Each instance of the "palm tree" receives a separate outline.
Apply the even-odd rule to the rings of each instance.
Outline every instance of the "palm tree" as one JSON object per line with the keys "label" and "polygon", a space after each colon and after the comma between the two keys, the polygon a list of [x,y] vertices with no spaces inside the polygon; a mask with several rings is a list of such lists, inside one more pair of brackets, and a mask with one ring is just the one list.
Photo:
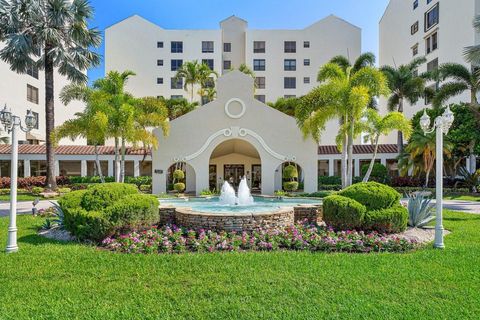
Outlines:
{"label": "palm tree", "polygon": [[295,116],[295,111],[297,107],[300,103],[301,102],[301,98],[284,98],[282,97],[278,99],[274,103],[272,102],[267,103],[269,106],[290,116]]}
{"label": "palm tree", "polygon": [[[417,70],[419,66],[426,62],[425,56],[413,59],[409,64],[401,65],[397,68],[386,66],[381,67],[382,72],[386,75],[391,94],[388,100],[388,107],[390,111],[397,111],[403,114],[404,108],[404,102],[406,101],[413,105],[425,94],[425,78],[423,75],[418,77]],[[402,132],[398,131],[397,145],[399,153],[402,153],[404,141]]]}
{"label": "palm tree", "polygon": [[[314,139],[319,140],[320,134],[324,129],[327,121],[336,118],[341,119],[343,124],[340,129],[343,134],[341,146],[342,152],[342,186],[351,186],[353,174],[353,146],[354,138],[357,134],[355,129],[363,114],[373,97],[388,93],[386,78],[380,71],[372,67],[367,66],[356,69],[352,66],[346,68],[338,63],[328,63],[322,66],[318,74],[320,85],[302,98],[302,102],[297,108],[296,117],[299,125],[305,135],[311,135]],[[348,162],[345,166],[346,152],[348,153]]]}
{"label": "palm tree", "polygon": [[241,72],[255,79],[255,74],[253,70],[249,68],[246,64],[241,64],[238,69]]}
{"label": "palm tree", "polygon": [[[473,63],[477,65],[480,65],[480,45],[475,45],[467,47],[466,47],[464,51],[465,58],[466,58],[468,62]],[[478,33],[480,33],[480,15],[477,15],[474,20],[473,25],[477,32]]]}
{"label": "palm tree", "polygon": [[69,81],[77,83],[86,83],[87,77],[85,70],[100,63],[100,56],[89,48],[98,47],[101,43],[101,34],[96,28],[87,28],[87,21],[93,17],[93,11],[87,0],[75,0],[71,1],[55,0],[0,0],[0,39],[6,46],[0,50],[0,58],[10,65],[11,69],[19,73],[26,73],[29,68],[34,67],[45,71],[45,99],[46,133],[47,187],[56,189],[54,144],[51,136],[54,131],[54,71],[55,67],[60,74],[67,77]]}
{"label": "palm tree", "polygon": [[375,163],[375,159],[378,152],[379,138],[383,135],[387,135],[394,130],[398,130],[402,132],[405,138],[409,138],[412,130],[411,123],[402,113],[396,112],[391,112],[383,117],[374,110],[368,109],[365,114],[366,121],[364,123],[364,127],[362,131],[368,134],[368,137],[371,143],[374,147],[373,155],[366,174],[363,179],[363,182],[368,182]]}
{"label": "palm tree", "polygon": [[184,88],[188,93],[188,86],[190,86],[190,101],[193,102],[194,96],[194,86],[198,84],[204,87],[210,79],[211,76],[217,76],[217,73],[209,68],[209,66],[203,63],[201,64],[196,60],[192,61],[183,63],[181,67],[176,72],[175,79],[183,79],[184,84]]}
{"label": "palm tree", "polygon": [[198,102],[196,102],[190,103],[187,99],[183,98],[180,98],[166,99],[162,97],[158,99],[163,102],[165,105],[168,111],[168,117],[171,121],[177,118],[194,110],[198,107]]}

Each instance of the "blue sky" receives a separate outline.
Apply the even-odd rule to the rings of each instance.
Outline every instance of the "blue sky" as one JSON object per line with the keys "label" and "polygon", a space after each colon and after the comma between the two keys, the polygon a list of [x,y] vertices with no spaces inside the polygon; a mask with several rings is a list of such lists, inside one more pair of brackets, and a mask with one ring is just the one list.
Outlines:
{"label": "blue sky", "polygon": [[[95,18],[90,23],[90,27],[97,27],[103,32],[105,28],[117,22],[134,14],[142,16],[166,29],[219,29],[219,21],[231,15],[236,15],[248,21],[250,29],[300,29],[330,14],[334,14],[362,28],[362,52],[371,51],[378,55],[378,23],[388,3],[388,0],[175,0],[91,0],[91,4],[95,9]],[[97,68],[89,70],[90,82],[104,75],[104,68],[103,64]],[[103,45],[98,51],[103,55],[104,50]]]}

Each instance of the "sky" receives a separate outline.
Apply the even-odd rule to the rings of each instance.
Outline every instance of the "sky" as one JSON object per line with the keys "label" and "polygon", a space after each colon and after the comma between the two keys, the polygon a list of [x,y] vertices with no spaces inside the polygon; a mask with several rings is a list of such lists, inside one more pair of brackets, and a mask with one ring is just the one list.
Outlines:
{"label": "sky", "polygon": [[[249,29],[301,29],[331,14],[337,15],[362,29],[362,52],[374,52],[378,57],[378,23],[388,3],[388,0],[90,0],[95,10],[95,15],[93,20],[89,22],[90,27],[95,27],[104,32],[105,28],[135,14],[141,16],[165,29],[219,29],[219,22],[225,18],[235,15],[248,21]],[[89,70],[88,74],[91,82],[105,75],[103,62],[99,67]],[[104,48],[103,44],[97,51],[103,56]]]}

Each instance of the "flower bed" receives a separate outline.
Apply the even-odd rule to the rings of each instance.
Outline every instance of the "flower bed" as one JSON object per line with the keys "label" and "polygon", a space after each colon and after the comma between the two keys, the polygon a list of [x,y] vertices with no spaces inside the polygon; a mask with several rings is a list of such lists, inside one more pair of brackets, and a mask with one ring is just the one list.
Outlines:
{"label": "flower bed", "polygon": [[153,227],[148,230],[140,232],[134,232],[114,238],[107,238],[102,242],[104,247],[110,250],[125,253],[173,253],[196,252],[247,251],[298,250],[332,252],[366,253],[373,252],[405,252],[415,249],[418,245],[417,241],[405,239],[393,236],[387,236],[374,232],[368,233],[353,231],[342,231],[336,232],[332,229],[313,225],[301,224],[297,224],[283,228],[265,229],[259,229],[253,232],[216,232],[209,230],[201,230],[197,231],[182,229],[175,226]]}

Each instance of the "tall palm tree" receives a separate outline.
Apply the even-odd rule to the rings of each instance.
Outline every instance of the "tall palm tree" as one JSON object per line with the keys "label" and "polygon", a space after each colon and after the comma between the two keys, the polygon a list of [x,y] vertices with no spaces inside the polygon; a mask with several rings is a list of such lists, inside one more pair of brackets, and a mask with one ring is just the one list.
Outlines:
{"label": "tall palm tree", "polygon": [[[190,91],[190,102],[193,102],[194,98],[194,86],[198,84],[202,86],[206,84],[211,76],[217,75],[217,73],[209,68],[205,63],[200,63],[196,60],[192,61],[186,62],[176,71],[175,79],[183,79],[185,91]],[[188,90],[188,86],[190,86],[190,90]]]}
{"label": "tall palm tree", "polygon": [[378,151],[379,140],[382,135],[387,135],[394,130],[398,130],[402,132],[407,139],[410,137],[412,129],[411,123],[402,113],[396,112],[391,112],[382,117],[378,112],[372,109],[368,109],[364,116],[366,120],[364,121],[362,131],[368,134],[368,138],[374,147],[373,155],[367,171],[363,179],[363,182],[368,182],[370,176],[373,169]]}
{"label": "tall palm tree", "polygon": [[101,45],[101,34],[96,28],[87,28],[87,21],[93,17],[93,11],[88,0],[75,0],[71,1],[57,0],[0,0],[0,41],[4,42],[5,46],[0,52],[0,58],[8,64],[13,71],[20,73],[26,73],[32,66],[45,71],[45,100],[46,134],[47,184],[51,189],[56,189],[54,144],[51,136],[55,128],[54,113],[54,69],[57,68],[58,72],[72,82],[84,83],[88,80],[85,70],[100,63],[100,56],[89,48]]}
{"label": "tall palm tree", "polygon": [[347,172],[346,176],[342,173],[342,185],[347,186],[352,184],[353,170],[353,144],[356,133],[355,128],[358,124],[365,110],[373,97],[388,93],[386,78],[379,70],[369,66],[364,67],[353,73],[354,67],[344,68],[336,63],[328,63],[321,67],[318,76],[319,86],[302,98],[302,103],[298,106],[296,114],[297,122],[305,135],[310,135],[318,141],[327,121],[335,118],[344,120],[339,131],[344,132],[341,147],[344,157],[346,147],[348,155],[348,162],[342,161],[342,172]]}
{"label": "tall palm tree", "polygon": [[[397,111],[403,114],[405,101],[406,101],[413,105],[425,94],[425,76],[419,76],[417,71],[419,66],[426,62],[426,57],[420,57],[414,59],[408,64],[397,67],[385,66],[381,67],[382,72],[386,75],[391,94],[388,100],[388,107],[390,111]],[[397,145],[399,153],[401,153],[403,149],[404,141],[402,132],[398,130]]]}
{"label": "tall palm tree", "polygon": [[295,116],[295,112],[297,107],[300,103],[301,102],[301,98],[294,97],[290,98],[285,98],[281,97],[274,102],[268,102],[267,104],[271,107],[286,114],[290,116]]}
{"label": "tall palm tree", "polygon": [[[468,62],[473,63],[477,65],[480,65],[480,45],[475,45],[467,47],[466,47],[464,51],[465,58],[466,58]],[[477,32],[478,33],[480,33],[480,15],[477,15],[474,20],[473,25]]]}

